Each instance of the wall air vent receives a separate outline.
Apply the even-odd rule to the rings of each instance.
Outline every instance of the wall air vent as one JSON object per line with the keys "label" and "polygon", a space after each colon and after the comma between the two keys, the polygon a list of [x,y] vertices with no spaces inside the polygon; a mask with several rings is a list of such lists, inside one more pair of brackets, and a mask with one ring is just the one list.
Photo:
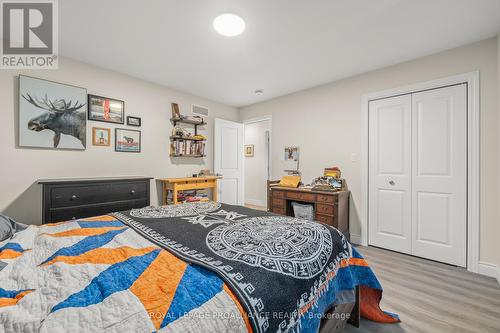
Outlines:
{"label": "wall air vent", "polygon": [[192,113],[196,115],[208,117],[209,115],[209,109],[206,107],[201,106],[192,104]]}

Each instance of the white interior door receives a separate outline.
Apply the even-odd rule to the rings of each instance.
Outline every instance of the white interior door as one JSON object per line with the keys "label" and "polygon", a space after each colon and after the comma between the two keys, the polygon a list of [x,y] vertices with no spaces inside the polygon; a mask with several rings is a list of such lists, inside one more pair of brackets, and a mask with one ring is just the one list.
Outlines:
{"label": "white interior door", "polygon": [[412,94],[413,126],[413,138],[412,161],[413,166],[412,213],[413,224],[412,235],[412,251],[414,255],[466,267],[466,221],[467,203],[466,199],[467,187],[467,129],[466,84]]}
{"label": "white interior door", "polygon": [[369,239],[369,244],[405,253],[411,254],[411,104],[411,94],[373,101],[369,105]]}
{"label": "white interior door", "polygon": [[236,205],[244,205],[244,170],[243,166],[244,150],[244,126],[243,124],[221,119],[215,119],[214,154],[214,168],[215,172],[223,175],[223,179],[219,180],[218,193],[219,202]]}

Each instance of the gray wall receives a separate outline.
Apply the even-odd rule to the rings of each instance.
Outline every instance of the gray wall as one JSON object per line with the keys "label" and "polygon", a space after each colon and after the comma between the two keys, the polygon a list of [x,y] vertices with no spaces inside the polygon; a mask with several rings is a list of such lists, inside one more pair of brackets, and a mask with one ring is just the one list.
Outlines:
{"label": "gray wall", "polygon": [[[238,120],[238,113],[235,108],[194,96],[176,91],[137,79],[68,59],[60,59],[59,70],[44,70],[26,71],[0,70],[0,122],[3,126],[0,136],[0,211],[25,223],[36,224],[40,222],[41,206],[40,186],[36,184],[37,179],[47,178],[143,175],[157,178],[185,176],[204,168],[213,169],[213,118],[217,117],[232,120]],[[20,148],[17,143],[17,118],[18,110],[17,79],[18,73],[88,88],[88,93],[125,100],[125,114],[142,117],[142,154],[114,152],[114,127],[127,127],[123,125],[116,126],[107,123],[87,121],[87,151],[72,151]],[[181,112],[188,115],[192,103],[210,108],[210,117],[203,133],[208,137],[205,159],[180,159],[174,160],[169,157],[169,138],[172,126],[169,120],[171,113],[170,102],[178,102]],[[112,147],[92,147],[91,129],[93,127],[109,127],[112,131]],[[157,189],[156,183],[152,181],[152,204],[157,204],[160,193]]]}

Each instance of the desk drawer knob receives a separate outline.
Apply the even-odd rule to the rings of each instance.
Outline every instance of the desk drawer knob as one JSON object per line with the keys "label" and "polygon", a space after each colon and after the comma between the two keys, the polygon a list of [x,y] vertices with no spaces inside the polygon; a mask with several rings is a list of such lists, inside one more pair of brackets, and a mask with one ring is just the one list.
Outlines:
{"label": "desk drawer knob", "polygon": [[132,195],[133,195],[137,192],[135,190],[131,190],[130,193]]}
{"label": "desk drawer knob", "polygon": [[75,200],[79,197],[76,195],[72,195],[71,198],[71,200]]}

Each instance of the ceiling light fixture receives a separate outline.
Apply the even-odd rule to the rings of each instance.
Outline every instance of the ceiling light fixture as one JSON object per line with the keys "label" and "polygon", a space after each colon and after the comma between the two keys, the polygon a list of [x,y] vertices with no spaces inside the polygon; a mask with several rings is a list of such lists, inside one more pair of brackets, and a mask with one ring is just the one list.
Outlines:
{"label": "ceiling light fixture", "polygon": [[225,13],[218,16],[214,19],[213,24],[214,29],[221,35],[229,37],[233,37],[241,34],[245,29],[245,22],[240,16],[233,14],[229,13]]}
{"label": "ceiling light fixture", "polygon": [[258,90],[254,90],[256,91],[254,92],[256,96],[259,96],[263,94],[265,92],[261,89],[256,89]]}

